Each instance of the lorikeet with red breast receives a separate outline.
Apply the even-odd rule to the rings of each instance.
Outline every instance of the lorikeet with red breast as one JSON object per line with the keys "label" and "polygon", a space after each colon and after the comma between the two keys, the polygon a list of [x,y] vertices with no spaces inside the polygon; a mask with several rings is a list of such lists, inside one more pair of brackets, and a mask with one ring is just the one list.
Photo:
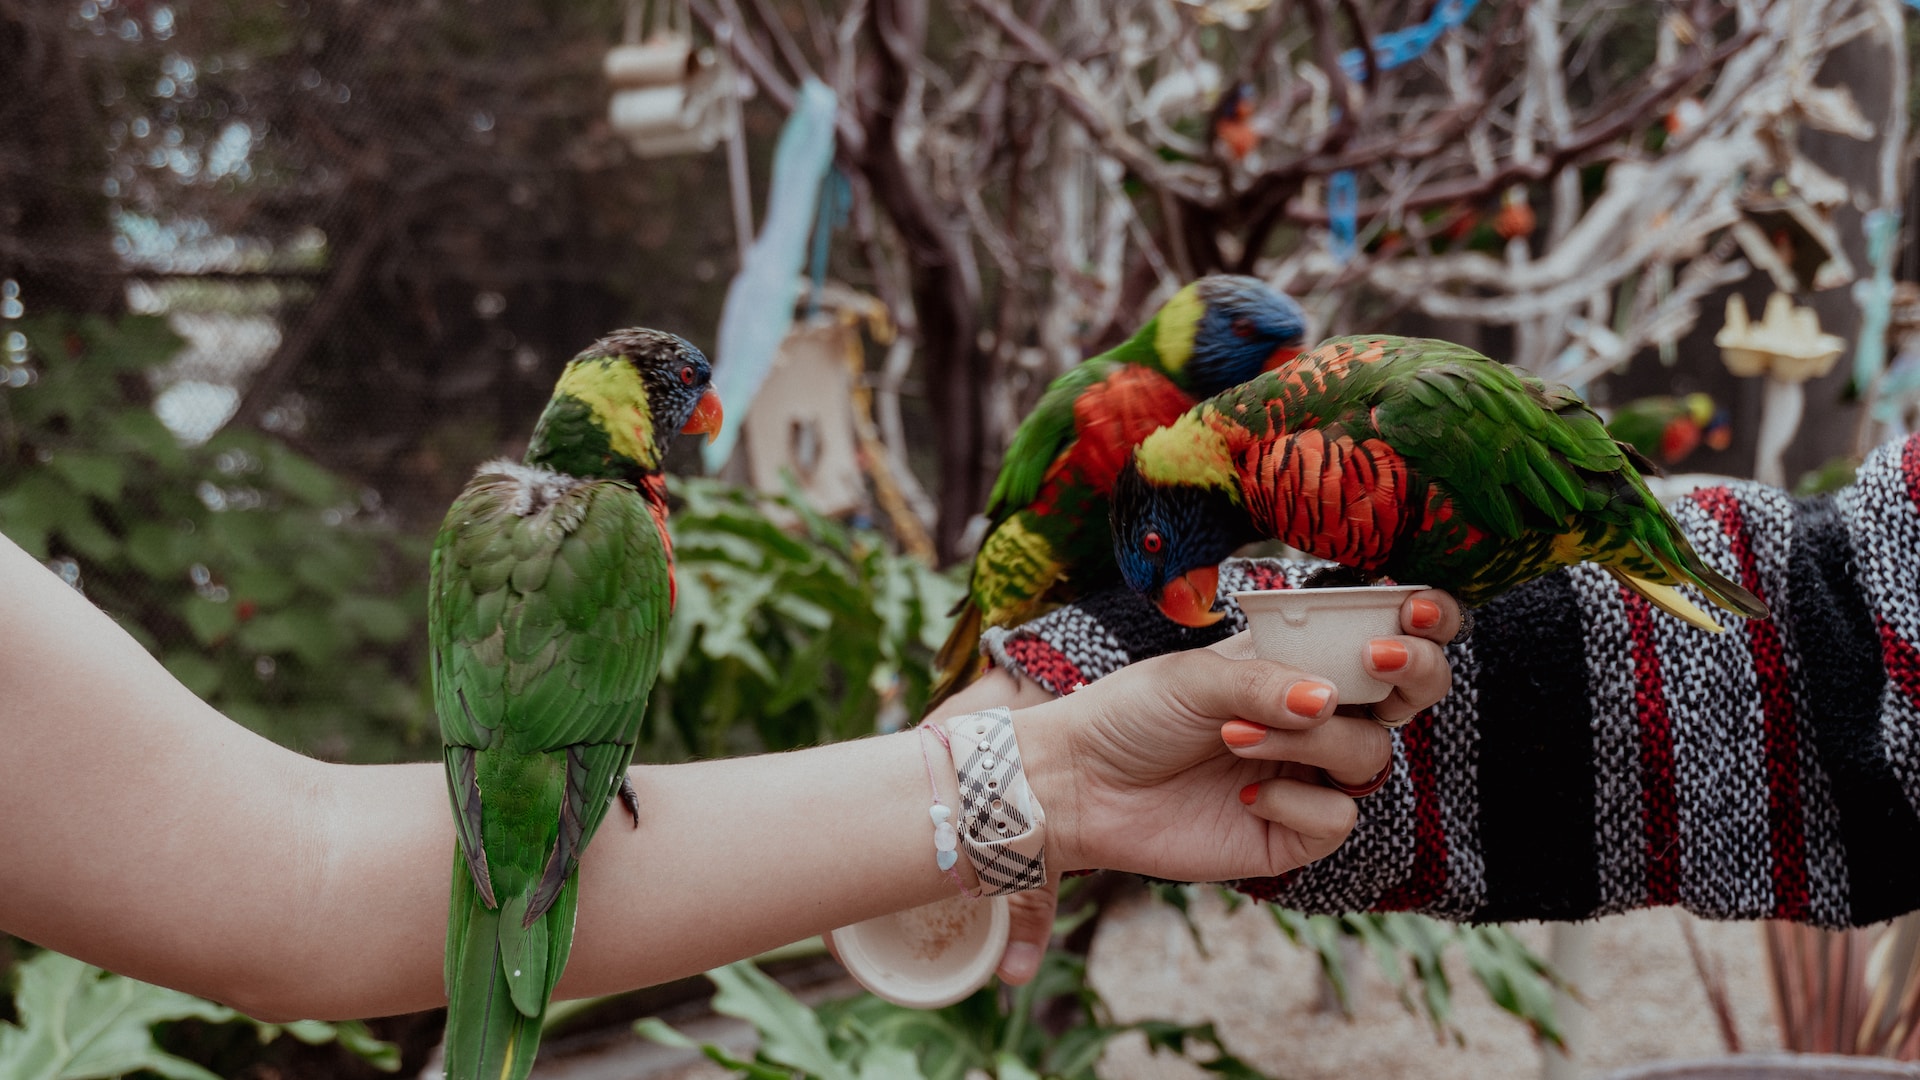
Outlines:
{"label": "lorikeet with red breast", "polygon": [[935,705],[969,682],[982,669],[977,647],[984,627],[1016,625],[1119,578],[1104,523],[1114,479],[1142,438],[1180,416],[1200,398],[1222,391],[1298,354],[1306,331],[1305,314],[1296,302],[1251,276],[1215,275],[1187,284],[1125,343],[1081,363],[1054,381],[1016,432],[989,498],[987,532],[972,565],[968,595],[956,611],[959,619],[936,659]]}
{"label": "lorikeet with red breast", "polygon": [[1704,564],[1636,470],[1652,464],[1608,435],[1598,416],[1572,392],[1448,342],[1401,337],[1361,336],[1333,339],[1281,367],[1207,400],[1143,441],[1116,482],[1111,523],[1117,560],[1129,587],[1150,597],[1169,618],[1189,626],[1216,622],[1217,563],[1256,538],[1273,538],[1361,573],[1445,589],[1472,607],[1515,585],[1576,562],[1593,560],[1657,606],[1704,629],[1722,629],[1673,587],[1694,584],[1713,604],[1745,617],[1766,617],[1761,600]]}

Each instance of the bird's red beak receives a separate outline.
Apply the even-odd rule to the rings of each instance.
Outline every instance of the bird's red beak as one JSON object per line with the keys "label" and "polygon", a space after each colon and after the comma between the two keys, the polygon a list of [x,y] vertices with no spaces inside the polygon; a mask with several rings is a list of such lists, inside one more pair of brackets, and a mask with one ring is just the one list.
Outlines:
{"label": "bird's red beak", "polygon": [[1156,602],[1162,613],[1180,625],[1197,628],[1213,625],[1224,618],[1224,613],[1213,610],[1218,588],[1218,566],[1206,566],[1196,568],[1169,582],[1163,588]]}
{"label": "bird's red beak", "polygon": [[1304,351],[1302,346],[1294,345],[1292,346],[1283,346],[1275,350],[1263,366],[1263,370],[1272,371],[1296,359]]}
{"label": "bird's red beak", "polygon": [[721,429],[723,421],[723,411],[721,401],[716,391],[710,387],[700,399],[685,426],[681,429],[684,434],[705,434],[709,444],[716,438]]}

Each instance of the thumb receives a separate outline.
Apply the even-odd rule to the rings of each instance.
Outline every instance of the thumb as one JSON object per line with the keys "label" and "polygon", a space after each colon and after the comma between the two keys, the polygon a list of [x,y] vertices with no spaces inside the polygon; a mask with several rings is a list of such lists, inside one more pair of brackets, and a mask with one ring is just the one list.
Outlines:
{"label": "thumb", "polygon": [[1058,879],[1052,879],[1043,887],[1012,894],[1008,897],[1010,922],[1009,939],[997,970],[1000,978],[1009,985],[1024,985],[1035,977],[1050,939],[1058,900]]}

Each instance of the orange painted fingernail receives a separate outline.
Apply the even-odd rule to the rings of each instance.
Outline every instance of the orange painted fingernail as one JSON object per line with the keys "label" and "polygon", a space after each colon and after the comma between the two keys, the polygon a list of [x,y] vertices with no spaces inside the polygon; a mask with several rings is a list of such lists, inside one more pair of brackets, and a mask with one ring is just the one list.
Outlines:
{"label": "orange painted fingernail", "polygon": [[1264,741],[1268,730],[1257,724],[1242,720],[1231,720],[1222,725],[1221,736],[1224,742],[1230,747],[1241,748],[1251,747]]}
{"label": "orange painted fingernail", "polygon": [[1260,783],[1255,783],[1245,786],[1239,793],[1239,798],[1242,803],[1250,806],[1256,801],[1260,787]]}
{"label": "orange painted fingernail", "polygon": [[1415,629],[1428,629],[1436,626],[1441,616],[1441,609],[1437,603],[1424,599],[1414,599],[1411,603],[1410,622]]}
{"label": "orange painted fingernail", "polygon": [[1369,646],[1371,663],[1376,671],[1384,672],[1397,670],[1405,666],[1409,657],[1408,651],[1405,645],[1397,641],[1387,640],[1374,640]]}
{"label": "orange painted fingernail", "polygon": [[1287,708],[1294,713],[1303,717],[1317,717],[1326,707],[1332,696],[1332,688],[1324,684],[1302,681],[1294,684],[1288,690],[1285,701]]}

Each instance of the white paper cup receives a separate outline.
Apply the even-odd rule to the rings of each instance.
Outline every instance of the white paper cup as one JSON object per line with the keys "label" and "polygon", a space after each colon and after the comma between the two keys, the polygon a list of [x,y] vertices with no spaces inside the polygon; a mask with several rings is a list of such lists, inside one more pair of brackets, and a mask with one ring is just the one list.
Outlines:
{"label": "white paper cup", "polygon": [[1363,650],[1369,639],[1401,635],[1398,611],[1408,594],[1428,588],[1423,585],[1396,585],[1234,592],[1232,596],[1246,615],[1256,656],[1284,663],[1335,684],[1339,704],[1369,704],[1387,698],[1393,685],[1375,679],[1366,669]]}
{"label": "white paper cup", "polygon": [[1006,896],[997,895],[976,899],[957,894],[949,898],[902,912],[884,915],[832,931],[830,935],[843,965],[862,986],[883,999],[911,1008],[934,1009],[960,1001],[987,983],[997,968],[1009,937],[1010,920]]}

